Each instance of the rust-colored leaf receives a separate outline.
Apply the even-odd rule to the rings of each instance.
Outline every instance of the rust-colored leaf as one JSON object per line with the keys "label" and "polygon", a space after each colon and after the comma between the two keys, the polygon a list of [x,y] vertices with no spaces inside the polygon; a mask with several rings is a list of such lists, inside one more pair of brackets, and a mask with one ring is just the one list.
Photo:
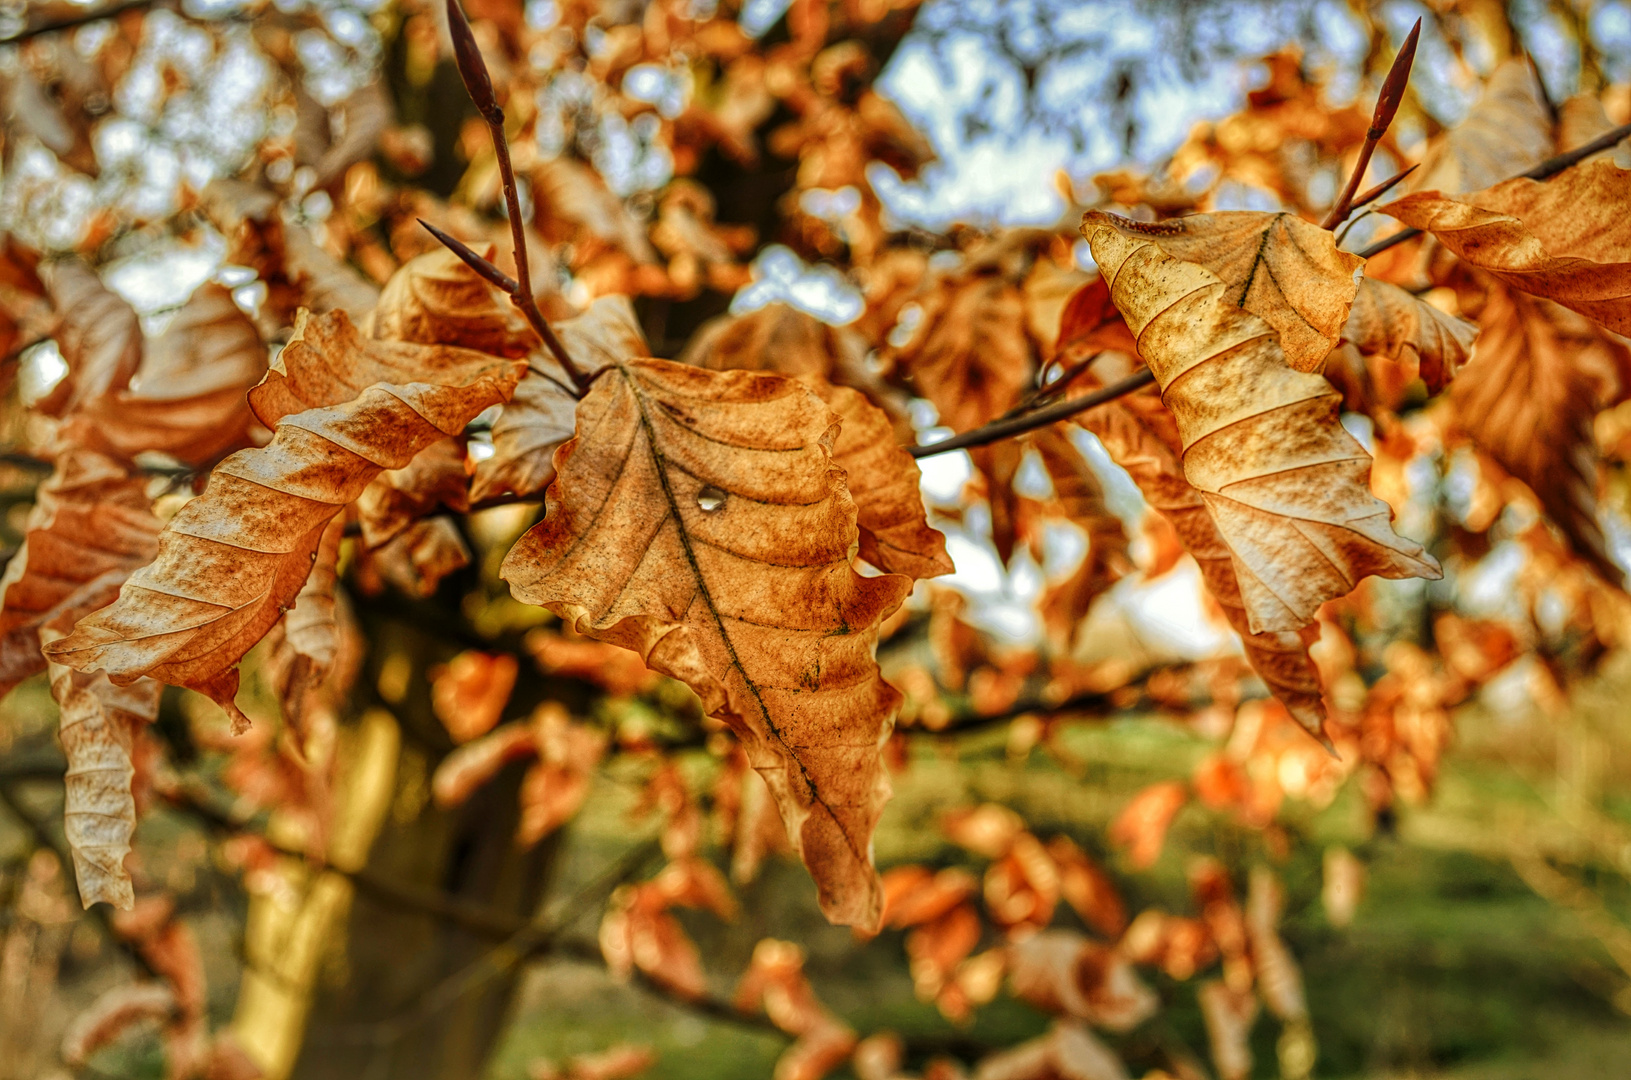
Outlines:
{"label": "rust-colored leaf", "polygon": [[1204,267],[1176,260],[1147,240],[1128,239],[1090,213],[1083,226],[1118,305],[1162,388],[1162,398],[1175,417],[1182,438],[1184,477],[1199,491],[1232,557],[1252,632],[1295,630],[1310,623],[1321,602],[1348,593],[1363,576],[1438,578],[1441,570],[1419,545],[1393,533],[1389,508],[1368,491],[1370,457],[1338,421],[1340,398],[1323,377],[1290,369],[1269,324],[1225,300],[1226,284]]}
{"label": "rust-colored leaf", "polygon": [[444,437],[422,450],[402,469],[387,470],[374,479],[358,499],[358,516],[364,543],[371,548],[381,546],[399,535],[417,520],[442,508],[463,512],[469,509],[468,486],[464,451],[458,440]]}
{"label": "rust-colored leaf", "polygon": [[1467,195],[1453,197],[1432,190],[1409,195],[1379,208],[1408,225],[1431,233],[1465,262],[1490,272],[1514,289],[1557,302],[1621,334],[1631,334],[1631,216],[1623,211],[1631,201],[1631,173],[1606,160],[1584,162],[1544,182],[1519,177]]}
{"label": "rust-colored leaf", "polygon": [[[1286,364],[1302,372],[1314,371],[1340,340],[1357,289],[1356,274],[1364,262],[1358,256],[1338,250],[1332,233],[1287,212],[1231,211],[1196,215],[1150,224],[1102,213],[1091,214],[1095,227],[1111,227],[1127,237],[1152,243],[1171,258],[1204,267],[1223,282],[1222,299],[1264,320],[1278,335]],[[1141,338],[1147,316],[1136,325],[1119,295],[1115,300],[1136,336]],[[1113,294],[1117,293],[1120,259],[1113,268],[1100,263]],[[1093,232],[1083,225],[1091,241]]]}
{"label": "rust-colored leaf", "polygon": [[1468,359],[1479,330],[1476,324],[1446,313],[1422,299],[1392,284],[1364,278],[1341,336],[1364,353],[1401,361],[1407,353],[1413,354],[1430,393],[1437,394],[1447,386]]}
{"label": "rust-colored leaf", "polygon": [[1127,921],[1125,905],[1107,873],[1067,837],[1060,835],[1048,841],[1047,850],[1059,871],[1061,896],[1091,928],[1107,938],[1115,938],[1125,929]]}
{"label": "rust-colored leaf", "polygon": [[47,669],[38,633],[46,623],[65,618],[67,624],[113,601],[120,586],[132,572],[156,557],[161,523],[151,512],[146,479],[119,463],[94,451],[67,447],[58,456],[54,473],[38,488],[37,500],[25,523],[23,543],[0,577],[0,695],[7,693],[22,680]]}
{"label": "rust-colored leaf", "polygon": [[523,779],[520,795],[521,815],[517,833],[518,844],[531,846],[571,819],[589,794],[593,771],[605,751],[607,740],[605,733],[573,721],[559,701],[541,703],[530,721],[539,758]]}
{"label": "rust-colored leaf", "polygon": [[536,753],[537,745],[530,725],[518,721],[505,724],[456,748],[441,761],[432,777],[432,793],[437,805],[445,808],[461,805],[478,789],[495,776],[507,763],[528,758]]}
{"label": "rust-colored leaf", "polygon": [[1611,582],[1621,582],[1623,573],[1610,557],[1596,514],[1598,479],[1592,424],[1595,405],[1589,373],[1580,361],[1594,343],[1590,327],[1568,328],[1572,315],[1494,283],[1480,315],[1481,337],[1467,372],[1452,388],[1457,424],[1500,465],[1528,485],[1548,515],[1569,538],[1574,549]]}
{"label": "rust-colored leaf", "polygon": [[517,678],[518,665],[514,656],[507,654],[490,654],[467,649],[455,656],[450,662],[431,671],[431,701],[433,710],[456,743],[464,743],[490,732],[500,718]]}
{"label": "rust-colored leaf", "polygon": [[839,417],[842,425],[832,446],[833,461],[845,470],[847,487],[856,504],[860,557],[883,571],[924,579],[952,572],[954,568],[945,550],[945,536],[928,525],[920,488],[921,473],[914,459],[897,442],[889,416],[857,390],[833,385],[818,379],[805,382]]}
{"label": "rust-colored leaf", "polygon": [[922,316],[918,331],[897,353],[897,360],[912,379],[919,393],[936,405],[941,422],[959,432],[984,424],[1013,407],[1032,376],[1031,348],[1024,327],[1024,298],[1018,287],[997,276],[986,275],[962,281],[944,280],[921,298]]}
{"label": "rust-colored leaf", "polygon": [[[286,610],[308,578],[324,528],[385,468],[400,468],[429,443],[461,431],[471,418],[512,392],[521,364],[465,350],[361,342],[343,312],[306,319],[259,391],[271,390],[255,403],[258,415],[278,417],[277,433],[267,448],[238,451],[215,468],[206,492],[183,507],[160,534],[158,558],[131,577],[114,604],[81,621],[70,636],[51,645],[51,658],[83,671],[105,669],[116,684],[127,685],[143,675],[202,691],[222,705],[240,728],[248,721],[236,708],[237,663]],[[400,383],[375,382],[342,405],[298,411],[284,405],[316,399],[342,385],[346,371],[391,366]]]}
{"label": "rust-colored leaf", "polygon": [[880,753],[901,696],[881,680],[873,655],[878,625],[902,600],[911,582],[898,574],[862,579],[850,564],[849,553],[858,536],[853,505],[831,456],[833,413],[797,381],[745,372],[711,372],[663,361],[639,359],[603,372],[578,410],[578,436],[558,453],[561,472],[549,492],[546,518],[513,547],[502,570],[517,598],[547,607],[583,634],[636,650],[652,668],[682,679],[699,694],[707,711],[733,728],[775,794],[791,839],[815,877],[823,909],[833,921],[876,928],[882,903],[869,842],[889,788]]}
{"label": "rust-colored leaf", "polygon": [[[572,435],[577,404],[570,382],[554,361],[535,354],[511,401],[505,404],[491,429],[493,455],[477,463],[470,498],[480,501],[508,493],[526,497],[543,491],[555,476],[554,453]],[[598,299],[583,315],[557,323],[556,330],[577,368],[588,376],[610,365],[646,355],[649,350],[627,297],[609,296]]]}
{"label": "rust-colored leaf", "polygon": [[1160,856],[1168,829],[1173,819],[1188,800],[1188,792],[1182,782],[1173,780],[1155,782],[1144,788],[1133,797],[1110,824],[1107,834],[1112,842],[1129,850],[1129,860],[1135,868],[1144,869],[1153,865]]}
{"label": "rust-colored leaf", "polygon": [[141,362],[128,388],[116,388],[83,404],[67,435],[87,446],[127,460],[144,451],[165,453],[195,467],[206,465],[224,453],[251,445],[255,419],[245,396],[267,371],[268,352],[253,321],[236,305],[229,290],[209,282],[196,290],[162,334],[146,343]]}

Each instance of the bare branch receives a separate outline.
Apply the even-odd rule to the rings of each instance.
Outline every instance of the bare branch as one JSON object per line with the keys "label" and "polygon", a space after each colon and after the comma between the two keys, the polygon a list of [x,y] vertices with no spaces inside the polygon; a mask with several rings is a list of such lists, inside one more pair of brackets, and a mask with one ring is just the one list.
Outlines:
{"label": "bare branch", "polygon": [[920,459],[960,449],[983,445],[1030,431],[1069,417],[1138,390],[1154,382],[1153,372],[1145,368],[1117,382],[1079,398],[1070,399],[1018,416],[1002,419],[940,442],[909,448],[912,457]]}

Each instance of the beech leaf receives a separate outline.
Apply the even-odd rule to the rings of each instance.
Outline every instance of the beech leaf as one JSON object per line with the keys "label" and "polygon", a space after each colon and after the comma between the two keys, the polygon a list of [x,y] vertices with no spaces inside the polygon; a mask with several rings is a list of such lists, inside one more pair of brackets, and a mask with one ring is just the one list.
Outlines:
{"label": "beech leaf", "polygon": [[1552,118],[1533,69],[1525,59],[1513,58],[1499,64],[1486,83],[1480,97],[1459,125],[1449,131],[1428,153],[1421,168],[1408,181],[1411,191],[1465,192],[1487,187],[1540,162],[1552,152]]}
{"label": "beech leaf", "polygon": [[94,271],[78,258],[41,263],[39,270],[60,320],[54,336],[68,371],[57,385],[34,407],[53,415],[62,415],[109,392],[127,387],[142,360],[142,336],[137,314],[124,300],[106,288]]}
{"label": "beech leaf", "polygon": [[[1190,216],[1157,223],[1143,223],[1100,212],[1092,215],[1096,224],[1151,243],[1172,258],[1205,267],[1227,286],[1222,294],[1228,302],[1262,318],[1278,333],[1286,362],[1299,371],[1314,371],[1339,341],[1357,290],[1356,274],[1364,262],[1358,256],[1337,250],[1333,234],[1292,214],[1249,211],[1230,211]],[[1113,287],[1114,274],[1105,275]]]}
{"label": "beech leaf", "polygon": [[1199,491],[1231,553],[1252,633],[1294,630],[1312,621],[1321,602],[1347,594],[1363,576],[1439,578],[1438,564],[1416,544],[1393,533],[1389,508],[1368,490],[1370,457],[1339,422],[1340,397],[1322,377],[1289,368],[1271,326],[1227,301],[1227,285],[1206,268],[1174,259],[1147,240],[1128,238],[1090,213],[1082,226],[1122,312],[1156,378],[1182,436],[1184,477]]}
{"label": "beech leaf", "polygon": [[[524,498],[545,490],[554,476],[554,453],[573,433],[577,402],[570,383],[553,359],[535,354],[514,395],[495,419],[491,432],[493,455],[477,463],[470,498],[480,501],[511,492]],[[645,355],[649,350],[627,296],[608,296],[599,298],[582,315],[557,323],[555,328],[575,365],[587,376],[623,360]]]}
{"label": "beech leaf", "polygon": [[[50,646],[50,657],[82,671],[105,669],[116,684],[126,685],[144,676],[201,691],[222,705],[240,730],[248,721],[233,703],[238,683],[236,664],[290,606],[309,575],[324,528],[384,469],[404,467],[418,451],[438,439],[459,433],[474,416],[512,393],[522,364],[466,350],[360,341],[343,311],[302,320],[277,366],[258,389],[257,414],[279,416],[277,431],[268,447],[236,452],[215,468],[205,493],[182,507],[160,535],[157,559],[130,577],[115,603],[80,622],[71,635]],[[338,391],[356,371],[394,367],[400,383],[377,382],[342,404],[296,412],[284,405]]]}
{"label": "beech leaf", "polygon": [[1401,360],[1408,351],[1416,356],[1420,374],[1432,394],[1440,393],[1467,361],[1478,333],[1478,325],[1446,313],[1397,286],[1367,278],[1362,281],[1342,335],[1363,353]]}
{"label": "beech leaf", "polygon": [[1049,631],[1057,643],[1067,648],[1075,641],[1076,632],[1097,597],[1111,587],[1133,566],[1128,553],[1129,541],[1122,522],[1105,504],[1103,485],[1077,449],[1057,426],[1044,428],[1032,434],[1030,441],[1038,452],[1052,482],[1055,496],[1067,519],[1085,532],[1089,546],[1082,562],[1071,577],[1048,591],[1043,600],[1042,613]]}
{"label": "beech leaf", "polygon": [[151,512],[146,478],[94,451],[69,446],[59,454],[53,474],[40,486],[25,525],[23,543],[0,577],[0,697],[26,678],[47,670],[38,632],[46,624],[62,618],[67,624],[113,601],[120,586],[132,572],[152,561],[157,553],[161,523]]}
{"label": "beech leaf", "polygon": [[834,415],[798,381],[746,372],[711,372],[662,360],[634,360],[604,371],[578,409],[577,436],[556,454],[560,474],[548,492],[546,518],[514,545],[501,570],[517,599],[547,607],[582,634],[636,650],[651,668],[683,680],[698,693],[707,712],[732,727],[773,792],[790,836],[816,881],[823,910],[833,922],[876,928],[882,896],[871,854],[871,835],[890,791],[880,754],[901,697],[882,680],[873,656],[880,620],[898,606],[911,586],[903,575],[859,576],[849,560],[858,536],[853,502],[832,459]]}
{"label": "beech leaf", "polygon": [[1462,260],[1491,273],[1513,288],[1557,302],[1620,334],[1631,334],[1631,215],[1624,211],[1631,202],[1631,171],[1618,168],[1612,161],[1599,160],[1582,163],[1544,182],[1519,177],[1469,195],[1451,196],[1434,191],[1410,194],[1379,209],[1410,226],[1431,233]]}

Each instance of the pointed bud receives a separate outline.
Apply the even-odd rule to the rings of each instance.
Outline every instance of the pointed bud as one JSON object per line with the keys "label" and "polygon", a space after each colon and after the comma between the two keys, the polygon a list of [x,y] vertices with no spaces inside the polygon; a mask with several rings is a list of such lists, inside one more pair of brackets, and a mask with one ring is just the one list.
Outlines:
{"label": "pointed bud", "polygon": [[468,93],[478,110],[489,123],[502,124],[502,113],[498,106],[487,67],[480,53],[474,34],[458,0],[447,0],[446,4],[448,24],[456,63]]}
{"label": "pointed bud", "polygon": [[1418,19],[1403,44],[1383,84],[1375,109],[1372,122],[1366,137],[1372,140],[1380,139],[1390,125],[1402,100],[1408,81],[1417,47],[1422,19]]}

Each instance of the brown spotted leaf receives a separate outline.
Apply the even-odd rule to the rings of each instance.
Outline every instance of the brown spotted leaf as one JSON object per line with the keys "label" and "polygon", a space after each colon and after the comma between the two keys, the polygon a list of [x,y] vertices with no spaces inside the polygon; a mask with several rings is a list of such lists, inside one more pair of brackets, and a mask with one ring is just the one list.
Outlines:
{"label": "brown spotted leaf", "polygon": [[881,570],[920,579],[951,573],[954,568],[946,552],[944,535],[928,525],[920,488],[921,473],[913,457],[897,443],[889,416],[858,391],[811,378],[805,382],[840,418],[842,425],[832,447],[833,461],[845,470],[847,487],[856,504],[861,557]]}
{"label": "brown spotted leaf", "polygon": [[[1624,574],[1608,555],[1606,541],[1596,517],[1598,473],[1592,422],[1596,407],[1590,373],[1582,360],[1595,343],[1588,324],[1543,302],[1493,283],[1480,316],[1481,336],[1467,373],[1451,388],[1458,426],[1505,469],[1530,487],[1550,518],[1565,532],[1575,550],[1610,581],[1619,584]],[[1569,320],[1583,323],[1571,332]]]}
{"label": "brown spotted leaf", "polygon": [[1382,211],[1413,227],[1430,232],[1463,261],[1492,273],[1512,288],[1555,301],[1620,334],[1631,334],[1631,215],[1624,212],[1631,203],[1631,171],[1620,169],[1611,161],[1598,160],[1582,163],[1544,182],[1519,177],[1467,195],[1451,196],[1434,191],[1415,193],[1381,207]]}
{"label": "brown spotted leaf", "polygon": [[400,383],[377,381],[343,404],[300,411],[277,408],[277,432],[267,448],[238,451],[215,468],[205,493],[183,507],[160,534],[158,558],[129,579],[114,604],[81,621],[70,636],[51,645],[51,658],[82,671],[105,670],[116,684],[126,685],[144,676],[205,692],[224,707],[240,727],[248,721],[236,708],[237,663],[286,611],[308,578],[325,528],[383,469],[404,467],[426,445],[459,432],[477,414],[511,394],[522,365],[464,349],[361,343],[343,312],[305,319],[260,390],[273,392],[254,403],[264,419],[267,401],[295,401],[343,383],[347,373],[377,363],[376,350],[386,349]]}
{"label": "brown spotted leaf", "polygon": [[1183,478],[1175,421],[1157,401],[1134,394],[1118,405],[1083,412],[1078,421],[1100,438],[1112,458],[1129,473],[1151,507],[1172,525],[1185,549],[1196,559],[1205,585],[1240,638],[1248,661],[1269,689],[1307,730],[1319,737],[1325,717],[1319,673],[1308,653],[1308,642],[1300,631],[1252,633],[1230,550],[1213,521],[1201,494]]}
{"label": "brown spotted leaf", "polygon": [[121,463],[90,450],[70,447],[59,453],[54,473],[41,485],[25,526],[23,543],[0,577],[0,695],[7,693],[22,680],[47,669],[38,633],[46,623],[65,617],[68,624],[113,601],[127,576],[156,557],[161,523],[151,512],[146,479]]}
{"label": "brown spotted leaf", "polygon": [[[1357,290],[1356,273],[1364,263],[1358,256],[1338,250],[1332,233],[1286,212],[1229,211],[1191,216],[1150,224],[1101,213],[1092,215],[1096,224],[1152,244],[1174,259],[1203,266],[1224,283],[1223,297],[1228,303],[1260,317],[1278,333],[1286,362],[1299,371],[1314,371],[1339,341]],[[1114,292],[1115,275],[1105,274]]]}
{"label": "brown spotted leaf", "polygon": [[[477,463],[470,497],[479,501],[510,493],[524,497],[543,491],[554,477],[554,452],[572,435],[577,404],[569,381],[554,360],[534,352],[528,369],[511,401],[505,404],[494,422],[491,432],[493,455]],[[599,297],[583,315],[557,323],[556,329],[575,365],[588,376],[616,362],[646,355],[649,349],[627,296]]]}
{"label": "brown spotted leaf", "polygon": [[1417,359],[1420,375],[1433,395],[1442,392],[1471,354],[1478,331],[1477,325],[1439,310],[1425,300],[1391,284],[1367,278],[1362,280],[1342,336],[1366,355],[1381,355],[1399,361],[1409,352]]}
{"label": "brown spotted leaf", "polygon": [[1199,491],[1231,555],[1252,633],[1295,630],[1311,622],[1321,602],[1346,594],[1365,576],[1438,578],[1441,570],[1420,546],[1393,533],[1389,508],[1368,490],[1370,457],[1339,422],[1340,397],[1321,376],[1290,369],[1271,326],[1228,301],[1226,284],[1206,268],[1174,259],[1148,240],[1128,238],[1090,213],[1083,226],[1100,266],[1177,423],[1182,441],[1184,477]]}
{"label": "brown spotted leaf", "polygon": [[831,454],[835,416],[796,380],[747,372],[712,372],[660,360],[635,360],[604,371],[578,409],[577,436],[557,453],[560,474],[548,491],[547,516],[511,549],[501,572],[517,598],[549,608],[582,634],[634,649],[650,667],[685,681],[698,693],[708,713],[731,726],[775,795],[789,834],[816,881],[823,911],[835,922],[876,928],[882,895],[871,856],[871,836],[890,788],[880,755],[901,696],[882,680],[873,656],[880,620],[897,607],[911,586],[904,576],[860,577],[849,560],[858,536],[854,506]]}
{"label": "brown spotted leaf", "polygon": [[[60,738],[67,764],[65,779],[64,824],[83,906],[102,901],[127,910],[135,906],[131,878],[124,866],[136,821],[133,781],[132,749],[137,730],[156,719],[162,685],[150,679],[140,679],[128,686],[114,686],[105,675],[81,673],[57,664],[50,664],[51,691],[60,711]],[[55,640],[61,632],[51,627],[41,632],[42,640]]]}

